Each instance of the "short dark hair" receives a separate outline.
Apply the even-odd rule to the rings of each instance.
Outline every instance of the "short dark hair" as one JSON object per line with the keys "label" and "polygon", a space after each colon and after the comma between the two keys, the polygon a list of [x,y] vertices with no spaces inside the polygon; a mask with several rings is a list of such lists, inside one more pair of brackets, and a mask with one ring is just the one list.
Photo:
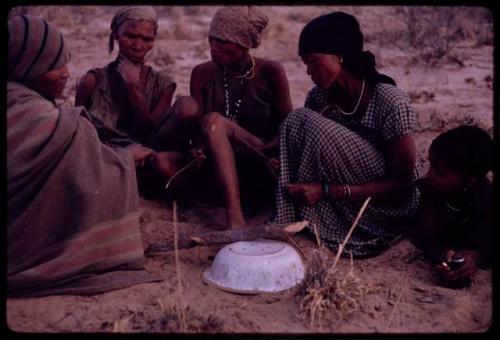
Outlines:
{"label": "short dark hair", "polygon": [[489,134],[481,128],[471,125],[464,125],[447,131],[441,134],[431,142],[430,151],[434,157],[443,163],[452,170],[462,175],[471,176],[481,179],[492,169],[493,157],[493,142]]}

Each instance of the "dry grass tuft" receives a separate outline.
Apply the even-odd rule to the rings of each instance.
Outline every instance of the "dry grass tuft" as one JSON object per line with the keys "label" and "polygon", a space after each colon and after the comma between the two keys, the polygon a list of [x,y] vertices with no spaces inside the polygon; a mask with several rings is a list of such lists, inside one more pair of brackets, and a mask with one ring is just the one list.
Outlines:
{"label": "dry grass tuft", "polygon": [[354,272],[352,262],[350,270],[346,272],[331,265],[331,260],[327,255],[328,250],[323,248],[313,251],[312,255],[305,278],[297,293],[300,308],[304,321],[308,322],[310,327],[318,326],[320,327],[328,323],[330,324],[335,320],[343,320],[362,308],[363,300],[364,296],[374,291],[372,286],[362,281]]}
{"label": "dry grass tuft", "polygon": [[176,304],[167,304],[161,299],[158,300],[161,310],[161,314],[159,328],[160,331],[175,332],[197,332],[208,333],[221,332],[223,328],[223,321],[212,313],[205,314],[200,314],[193,310],[188,306],[184,311],[184,320],[180,319],[181,312]]}

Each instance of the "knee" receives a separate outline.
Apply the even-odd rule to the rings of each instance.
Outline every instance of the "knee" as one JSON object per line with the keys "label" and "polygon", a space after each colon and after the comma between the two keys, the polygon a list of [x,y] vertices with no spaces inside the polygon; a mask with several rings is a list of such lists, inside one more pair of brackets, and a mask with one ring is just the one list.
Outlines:
{"label": "knee", "polygon": [[183,121],[188,122],[196,120],[200,118],[199,107],[197,101],[193,97],[187,96],[182,96],[177,99],[174,104],[173,108],[175,115]]}
{"label": "knee", "polygon": [[201,119],[201,123],[202,129],[205,134],[213,133],[215,131],[220,130],[224,128],[224,117],[217,112],[211,112],[204,115]]}

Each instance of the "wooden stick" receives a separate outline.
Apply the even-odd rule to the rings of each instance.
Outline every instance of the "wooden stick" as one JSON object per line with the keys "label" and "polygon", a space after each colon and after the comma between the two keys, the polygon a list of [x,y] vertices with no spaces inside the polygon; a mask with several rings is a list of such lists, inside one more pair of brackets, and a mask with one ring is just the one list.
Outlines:
{"label": "wooden stick", "polygon": [[181,328],[182,331],[186,331],[186,308],[183,297],[182,282],[180,269],[178,249],[178,243],[177,214],[177,207],[175,199],[173,202],[173,215],[174,237],[174,248],[175,264],[177,276],[178,294],[179,298],[180,308],[178,317]]}
{"label": "wooden stick", "polygon": [[405,291],[408,281],[408,276],[409,272],[407,268],[407,270],[404,279],[403,287],[402,287],[395,306],[394,307],[391,313],[390,317],[384,331],[385,334],[387,332],[391,324],[396,311],[401,301],[403,294],[404,290]]}
{"label": "wooden stick", "polygon": [[332,266],[330,270],[334,271],[333,270],[335,267],[340,258],[340,257],[343,252],[345,246],[349,240],[353,231],[357,225],[359,221],[366,209],[372,197],[368,197],[363,204],[360,209],[348,233],[344,241],[339,247],[336,257]]}
{"label": "wooden stick", "polygon": [[[197,246],[206,246],[233,243],[239,241],[244,241],[253,240],[261,238],[286,240],[288,236],[296,234],[304,228],[308,224],[307,220],[290,224],[267,224],[254,226],[250,226],[243,228],[230,230],[209,232],[201,235],[197,235],[189,238],[181,239],[177,242],[178,249],[188,249]],[[171,251],[175,249],[175,245],[170,242],[160,242],[151,244],[146,250],[144,254],[149,255],[154,253]]]}

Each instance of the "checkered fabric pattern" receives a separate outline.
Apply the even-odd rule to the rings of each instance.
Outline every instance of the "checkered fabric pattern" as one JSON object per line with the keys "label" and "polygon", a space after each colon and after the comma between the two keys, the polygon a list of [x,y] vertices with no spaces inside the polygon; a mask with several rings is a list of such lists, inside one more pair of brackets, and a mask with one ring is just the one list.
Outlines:
{"label": "checkered fabric pattern", "polygon": [[[282,125],[280,135],[280,158],[281,166],[279,182],[276,197],[276,223],[285,223],[297,220],[309,220],[312,233],[316,227],[322,242],[335,251],[343,241],[363,202],[325,199],[313,206],[296,205],[291,201],[286,191],[286,185],[290,183],[324,182],[355,185],[389,179],[385,156],[381,151],[384,141],[403,137],[412,133],[416,122],[415,114],[410,105],[408,96],[402,91],[391,85],[377,84],[366,113],[362,118],[357,120],[330,110],[320,113],[327,105],[325,91],[315,88],[309,92],[306,102],[307,108],[300,108],[292,111]],[[356,257],[365,257],[375,255],[384,249],[401,231],[415,213],[418,202],[418,192],[415,187],[407,198],[396,202],[371,202],[346,246],[346,252]],[[417,169],[414,177],[418,177]]]}

